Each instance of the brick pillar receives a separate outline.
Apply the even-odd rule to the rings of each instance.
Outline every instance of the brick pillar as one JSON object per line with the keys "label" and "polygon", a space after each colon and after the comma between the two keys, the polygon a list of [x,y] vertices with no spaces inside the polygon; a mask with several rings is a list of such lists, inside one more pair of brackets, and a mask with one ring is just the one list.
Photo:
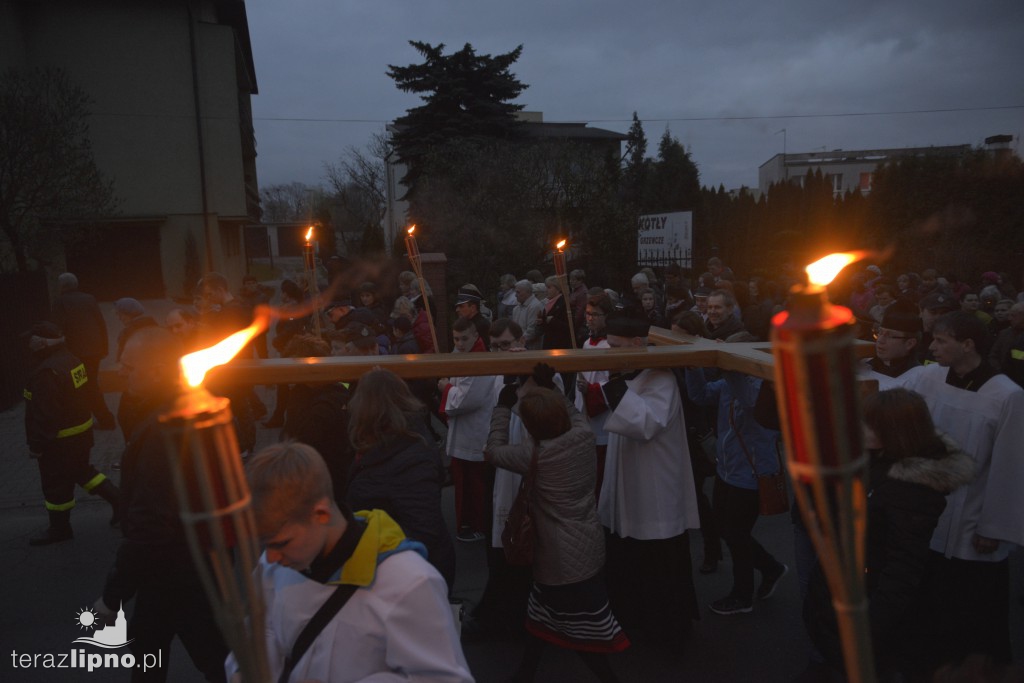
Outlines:
{"label": "brick pillar", "polygon": [[453,307],[449,305],[446,283],[447,257],[442,253],[421,253],[421,260],[423,275],[433,294],[433,300],[436,310],[436,315],[434,319],[439,348],[438,352],[448,352],[451,348],[451,318]]}

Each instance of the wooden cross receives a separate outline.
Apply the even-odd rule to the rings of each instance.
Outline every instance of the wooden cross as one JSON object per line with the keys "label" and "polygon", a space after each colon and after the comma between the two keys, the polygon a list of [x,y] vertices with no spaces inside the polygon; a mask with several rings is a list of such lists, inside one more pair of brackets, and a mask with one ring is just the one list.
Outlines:
{"label": "wooden cross", "polygon": [[[421,354],[415,355],[319,357],[236,361],[212,370],[209,379],[219,384],[261,384],[320,383],[356,380],[366,372],[376,367],[387,369],[406,379],[416,379],[459,376],[518,375],[530,374],[537,363],[544,362],[561,372],[592,370],[616,371],[647,368],[710,367],[733,370],[764,379],[774,380],[774,365],[770,342],[724,343],[701,339],[693,341],[662,328],[651,328],[649,339],[655,346],[631,349],[557,350],[498,353]],[[871,355],[874,348],[871,344],[859,343],[856,348],[859,356]]]}

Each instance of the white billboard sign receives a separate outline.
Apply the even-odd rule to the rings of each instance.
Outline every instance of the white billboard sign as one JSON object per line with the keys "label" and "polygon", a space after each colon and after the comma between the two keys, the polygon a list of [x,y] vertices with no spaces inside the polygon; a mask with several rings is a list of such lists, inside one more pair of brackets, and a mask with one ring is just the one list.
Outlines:
{"label": "white billboard sign", "polygon": [[645,215],[639,217],[638,222],[637,239],[638,259],[662,256],[668,258],[686,254],[692,247],[692,211]]}

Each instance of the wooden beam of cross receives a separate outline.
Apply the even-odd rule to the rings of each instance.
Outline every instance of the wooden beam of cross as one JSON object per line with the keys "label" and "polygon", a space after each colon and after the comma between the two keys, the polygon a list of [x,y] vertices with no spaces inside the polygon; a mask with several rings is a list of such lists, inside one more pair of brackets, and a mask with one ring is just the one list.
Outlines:
{"label": "wooden beam of cross", "polygon": [[[649,337],[654,346],[636,349],[568,350],[528,351],[513,353],[431,354],[384,356],[286,358],[259,360],[238,360],[210,371],[209,380],[218,383],[250,385],[262,384],[317,383],[355,380],[375,367],[385,368],[406,379],[493,375],[528,375],[538,362],[548,363],[560,372],[577,372],[587,370],[619,371],[644,368],[713,367],[740,372],[764,379],[774,380],[774,364],[770,342],[724,343],[700,339],[694,341],[662,328],[652,327]],[[105,391],[124,391],[124,381],[114,370],[101,372],[101,384]],[[870,356],[874,348],[872,344],[860,342],[854,350],[861,357]]]}
{"label": "wooden beam of cross", "polygon": [[[316,383],[355,380],[374,367],[387,369],[406,379],[415,379],[459,376],[516,375],[529,374],[538,362],[548,363],[561,373],[594,370],[618,371],[644,368],[711,367],[737,371],[764,379],[774,379],[774,366],[770,342],[738,343],[725,344],[709,340],[692,341],[661,328],[652,328],[649,338],[656,346],[634,349],[566,350],[530,351],[511,353],[435,354],[389,356],[297,358],[237,361],[210,371],[210,380],[217,383],[248,384]],[[858,356],[870,355],[874,347],[866,343],[857,345]]]}

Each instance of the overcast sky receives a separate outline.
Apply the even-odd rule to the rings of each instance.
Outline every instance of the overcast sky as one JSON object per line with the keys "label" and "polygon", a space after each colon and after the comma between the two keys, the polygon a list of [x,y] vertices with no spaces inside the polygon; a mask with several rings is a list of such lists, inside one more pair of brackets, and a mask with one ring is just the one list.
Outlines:
{"label": "overcast sky", "polygon": [[575,121],[625,133],[635,110],[644,122],[651,156],[666,127],[690,150],[704,185],[757,186],[757,167],[784,149],[789,152],[982,143],[991,134],[1024,134],[1024,3],[1020,0],[859,0],[855,2],[806,1],[574,0],[247,0],[247,9],[259,91],[253,100],[260,186],[295,181],[320,185],[325,162],[336,162],[349,146],[364,147],[372,134],[420,102],[416,96],[399,92],[385,72],[388,64],[405,65],[422,61],[408,40],[443,43],[455,51],[468,42],[480,53],[497,54],[525,46],[512,71],[528,87],[517,102],[549,121]]}

